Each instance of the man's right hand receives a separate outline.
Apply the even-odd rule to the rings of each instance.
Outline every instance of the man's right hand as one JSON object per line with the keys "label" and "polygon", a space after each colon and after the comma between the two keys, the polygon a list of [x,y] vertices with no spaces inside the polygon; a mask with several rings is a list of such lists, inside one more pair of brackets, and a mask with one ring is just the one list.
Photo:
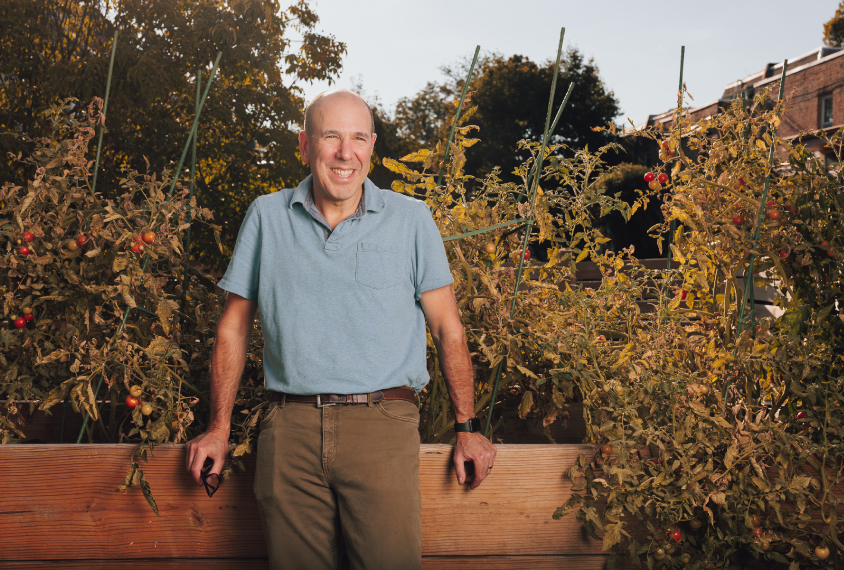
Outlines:
{"label": "man's right hand", "polygon": [[210,473],[220,474],[223,468],[228,451],[228,434],[220,430],[210,430],[189,441],[186,445],[186,466],[198,486],[202,484],[200,474],[206,459],[210,458],[213,462]]}

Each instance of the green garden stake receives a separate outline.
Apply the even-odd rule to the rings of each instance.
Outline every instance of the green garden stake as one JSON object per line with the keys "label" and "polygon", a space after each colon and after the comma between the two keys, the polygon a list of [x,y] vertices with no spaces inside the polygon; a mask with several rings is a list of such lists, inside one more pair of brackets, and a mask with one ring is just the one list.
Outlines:
{"label": "green garden stake", "polygon": [[[167,197],[168,200],[172,197],[176,183],[191,143],[197,132],[199,116],[213,81],[222,53],[219,51],[211,71],[210,76],[194,117],[192,127],[173,178],[170,190]],[[132,307],[126,307],[126,308],[117,332],[110,343],[113,347],[124,328],[125,324]],[[76,443],[80,443],[87,427],[90,416],[86,411],[83,418],[83,422]],[[147,253],[144,258],[141,266],[142,272],[145,272],[151,256]],[[94,393],[95,398],[101,388],[103,381],[102,373],[100,373],[98,383]]]}
{"label": "green garden stake", "polygon": [[480,44],[476,48],[474,55],[461,95],[453,123],[447,142],[437,184],[438,189],[440,187],[451,144],[461,112],[463,103],[472,77],[475,65],[479,56]]}
{"label": "green garden stake", "polygon": [[[678,101],[677,108],[675,112],[675,127],[678,132],[677,140],[678,148],[678,154],[679,156],[681,142],[679,121],[682,109],[683,95],[683,80],[684,62],[685,46],[681,46],[681,53],[680,70],[678,92]],[[667,256],[667,270],[671,271],[672,260],[673,256],[671,246],[677,227],[677,220],[672,218],[670,225],[670,231],[667,242],[668,247]]]}
{"label": "green garden stake", "polygon": [[[541,176],[546,146],[548,144],[555,91],[558,77],[565,31],[565,26],[561,30],[558,46],[558,50],[545,124],[540,152],[536,164],[536,171],[533,178],[531,194],[530,212],[525,229],[525,233],[521,250],[513,297],[510,309],[510,319],[514,314],[521,278],[523,271],[525,253],[530,235],[530,231],[534,220],[533,215],[537,190]],[[484,436],[488,437],[497,393],[500,384],[503,359],[499,363],[497,368],[484,432]],[[563,108],[567,102],[573,88],[572,84],[563,103]]]}
{"label": "green garden stake", "polygon": [[[737,326],[737,337],[743,332],[744,328],[746,306],[749,294],[753,286],[753,272],[755,260],[755,253],[757,249],[767,198],[774,157],[776,136],[778,128],[775,124],[772,129],[771,139],[772,143],[770,149],[768,161],[769,166],[764,183],[763,190],[757,215],[756,227],[753,238],[753,246],[745,277],[745,283]],[[781,117],[783,96],[788,64],[788,59],[784,60],[779,89],[778,100],[780,104],[777,110],[777,117]],[[725,386],[724,396],[725,400],[731,381],[728,380]],[[737,354],[737,345],[733,352],[733,357]],[[746,396],[749,403],[751,396],[748,392]]]}
{"label": "green garden stake", "polygon": [[[115,30],[113,38],[110,60],[107,78],[106,91],[104,101],[102,115],[107,118],[107,113],[112,75],[118,36],[118,31]],[[100,124],[99,128],[97,148],[94,171],[93,176],[91,193],[95,196],[98,174],[98,169],[101,155],[104,126]]]}
{"label": "green garden stake", "polygon": [[[191,206],[188,203],[188,226],[186,232],[184,250],[185,250],[184,265],[184,272],[182,294],[182,305],[184,310],[186,299],[189,280],[189,274],[188,267],[190,258],[191,238],[192,212]],[[195,188],[196,155],[198,132],[192,138],[191,176],[189,188],[189,198],[193,199]],[[197,72],[196,106],[195,113],[199,114],[201,87],[201,66]]]}

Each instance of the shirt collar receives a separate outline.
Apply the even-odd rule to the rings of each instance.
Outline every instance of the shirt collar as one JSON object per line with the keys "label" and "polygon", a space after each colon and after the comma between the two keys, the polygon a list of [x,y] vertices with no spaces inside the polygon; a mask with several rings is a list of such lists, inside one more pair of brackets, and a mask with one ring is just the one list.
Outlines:
{"label": "shirt collar", "polygon": [[[367,176],[364,182],[364,203],[366,210],[376,212],[382,210],[386,205],[380,190]],[[288,208],[292,208],[295,203],[299,203],[306,207],[305,201],[312,189],[313,174],[306,177],[294,190]]]}

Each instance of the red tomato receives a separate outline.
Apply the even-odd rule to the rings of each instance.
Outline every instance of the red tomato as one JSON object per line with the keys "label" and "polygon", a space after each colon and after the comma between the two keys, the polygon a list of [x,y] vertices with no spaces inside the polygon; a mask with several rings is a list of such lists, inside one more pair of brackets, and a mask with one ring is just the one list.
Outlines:
{"label": "red tomato", "polygon": [[663,141],[662,144],[663,148],[667,151],[670,150],[669,146],[669,142],[667,141]]}
{"label": "red tomato", "polygon": [[612,447],[609,445],[602,445],[600,449],[602,455],[606,456],[611,455],[612,451]]}
{"label": "red tomato", "polygon": [[149,231],[144,233],[143,233],[141,237],[145,243],[150,244],[155,240],[156,235],[153,231]]}
{"label": "red tomato", "polygon": [[144,251],[145,247],[143,243],[138,242],[131,244],[131,250],[136,253],[141,253]]}
{"label": "red tomato", "polygon": [[768,218],[775,221],[776,220],[780,219],[781,216],[779,211],[776,209],[772,208],[767,210],[766,214]]}
{"label": "red tomato", "polygon": [[135,408],[139,404],[139,400],[128,395],[125,401],[127,407],[131,408]]}
{"label": "red tomato", "polygon": [[22,328],[26,326],[26,321],[24,317],[20,317],[14,320],[14,324],[16,328]]}
{"label": "red tomato", "polygon": [[29,314],[25,314],[23,318],[24,318],[26,322],[30,322],[34,320],[34,315],[30,313]]}
{"label": "red tomato", "polygon": [[658,181],[662,184],[666,183],[668,181],[668,177],[667,174],[663,173],[660,173],[658,176]]}
{"label": "red tomato", "polygon": [[805,412],[801,411],[797,414],[796,418],[799,420],[800,419],[804,419],[806,416]]}
{"label": "red tomato", "polygon": [[687,291],[683,289],[684,290],[678,291],[677,296],[681,297],[681,300],[686,300],[687,296]]}
{"label": "red tomato", "polygon": [[787,204],[785,207],[786,210],[793,214],[796,214],[798,210],[797,207],[792,204]]}
{"label": "red tomato", "polygon": [[771,200],[767,202],[767,207],[770,208],[776,207],[776,202],[772,200]]}
{"label": "red tomato", "polygon": [[783,259],[788,257],[789,256],[789,252],[786,250],[781,250],[779,253],[779,257]]}
{"label": "red tomato", "polygon": [[682,534],[680,530],[675,529],[670,531],[669,532],[668,537],[671,542],[678,543],[682,540]]}
{"label": "red tomato", "polygon": [[80,236],[76,238],[76,242],[79,247],[83,247],[87,243],[88,239],[88,237],[84,235],[80,235]]}
{"label": "red tomato", "polygon": [[732,222],[736,225],[740,225],[742,224],[744,220],[742,216],[738,215],[732,218]]}
{"label": "red tomato", "polygon": [[746,181],[745,181],[744,177],[739,177],[738,181],[741,187],[746,185]]}
{"label": "red tomato", "polygon": [[529,260],[531,256],[530,251],[526,250],[524,254],[524,260]]}
{"label": "red tomato", "polygon": [[754,530],[753,533],[753,537],[756,538],[760,537],[763,533],[763,529],[757,526]]}
{"label": "red tomato", "polygon": [[23,233],[23,239],[27,242],[31,242],[34,238],[33,233],[27,231]]}
{"label": "red tomato", "polygon": [[653,181],[655,179],[655,175],[651,172],[649,172],[644,175],[644,180],[649,183]]}
{"label": "red tomato", "polygon": [[28,247],[24,246],[23,246],[19,248],[19,252],[23,255],[25,256],[30,254],[30,251]]}

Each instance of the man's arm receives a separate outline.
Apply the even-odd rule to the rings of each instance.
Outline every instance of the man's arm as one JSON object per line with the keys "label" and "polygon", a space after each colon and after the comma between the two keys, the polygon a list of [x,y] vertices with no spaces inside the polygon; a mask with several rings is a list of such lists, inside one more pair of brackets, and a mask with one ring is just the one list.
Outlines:
{"label": "man's arm", "polygon": [[[465,340],[463,327],[452,288],[448,285],[422,293],[420,300],[438,352],[440,362],[454,410],[456,422],[462,423],[475,416],[474,409],[474,384],[472,363]],[[471,489],[476,488],[490,472],[496,455],[496,449],[482,434],[463,432],[457,434],[454,450],[454,462],[459,484],[463,484],[467,479],[464,461],[474,462],[475,477],[471,480]]]}
{"label": "man's arm", "polygon": [[231,417],[238,386],[245,364],[247,350],[258,303],[232,293],[228,293],[224,312],[218,323],[216,342],[212,355],[211,370],[211,416],[207,431],[186,444],[186,465],[197,484],[201,484],[200,472],[207,457],[214,461],[210,472],[219,474],[223,467],[228,450],[228,441],[230,433]]}

